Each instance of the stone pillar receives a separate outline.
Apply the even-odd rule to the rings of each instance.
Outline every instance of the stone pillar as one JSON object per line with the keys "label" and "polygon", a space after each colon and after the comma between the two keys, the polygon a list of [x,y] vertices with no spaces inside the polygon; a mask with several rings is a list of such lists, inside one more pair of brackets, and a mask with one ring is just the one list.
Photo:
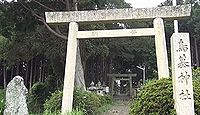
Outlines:
{"label": "stone pillar", "polygon": [[187,33],[174,33],[171,38],[171,47],[172,65],[172,69],[173,87],[173,95],[175,102],[175,107],[177,115],[194,115],[194,105],[193,92],[192,79],[191,60],[190,47],[189,34]]}
{"label": "stone pillar", "polygon": [[70,112],[72,111],[73,95],[74,87],[75,71],[76,60],[77,46],[78,41],[77,40],[78,24],[75,22],[71,22],[69,25],[69,30],[67,46],[67,50],[66,61],[65,67],[64,84],[63,90],[62,107],[62,114],[67,113],[65,112]]}
{"label": "stone pillar", "polygon": [[155,41],[156,53],[157,61],[158,75],[159,79],[164,78],[170,77],[169,76],[168,62],[167,53],[166,44],[165,37],[165,33],[164,28],[163,19],[159,18],[155,18],[157,19],[154,19],[154,23],[155,35]]}

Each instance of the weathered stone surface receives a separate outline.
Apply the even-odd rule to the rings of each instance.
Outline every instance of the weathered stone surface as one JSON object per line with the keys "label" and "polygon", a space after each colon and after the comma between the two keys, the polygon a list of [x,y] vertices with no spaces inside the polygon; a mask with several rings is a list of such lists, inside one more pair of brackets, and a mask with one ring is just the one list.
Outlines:
{"label": "weathered stone surface", "polygon": [[92,38],[109,38],[124,37],[140,36],[153,36],[155,35],[154,28],[141,28],[139,29],[124,29],[108,30],[101,30],[85,31],[78,31],[77,39],[78,37],[78,39],[82,39],[87,38],[85,39]]}
{"label": "weathered stone surface", "polygon": [[28,92],[27,88],[25,87],[23,78],[19,76],[15,76],[9,83],[7,86],[6,93],[6,104],[4,112],[4,115],[28,115],[28,110],[26,100],[26,96]]}
{"label": "weathered stone surface", "polygon": [[67,112],[71,112],[72,110],[73,95],[74,87],[75,70],[76,64],[76,60],[77,48],[78,42],[76,38],[77,38],[78,26],[78,24],[74,22],[71,22],[69,25],[69,30],[67,46],[66,64],[65,67],[64,84],[63,90],[62,107],[62,114],[66,113]]}
{"label": "weathered stone surface", "polygon": [[183,5],[179,6],[169,6],[150,8],[133,8],[117,9],[101,10],[81,11],[60,12],[46,12],[45,14],[47,23],[57,23],[76,22],[88,22],[107,21],[126,20],[132,20],[137,19],[135,20],[144,19],[152,19],[157,17],[164,18],[170,18],[174,19],[179,18],[186,17],[190,16],[191,12],[191,5]]}
{"label": "weathered stone surface", "polygon": [[174,33],[171,38],[172,65],[172,70],[173,84],[173,88],[175,103],[175,107],[177,114],[178,115],[194,115],[194,104],[193,93],[192,78],[191,61],[190,46],[189,33]]}
{"label": "weathered stone surface", "polygon": [[158,75],[159,79],[164,78],[170,77],[169,76],[168,60],[167,54],[167,50],[166,45],[165,35],[164,26],[163,19],[159,18],[155,18],[157,19],[154,19],[154,23],[155,35],[155,39],[156,55],[157,61]]}

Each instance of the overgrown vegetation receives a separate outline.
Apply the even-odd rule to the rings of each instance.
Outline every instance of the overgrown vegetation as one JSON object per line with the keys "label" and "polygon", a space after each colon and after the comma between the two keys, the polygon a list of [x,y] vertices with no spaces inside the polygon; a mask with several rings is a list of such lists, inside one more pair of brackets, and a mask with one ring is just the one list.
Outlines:
{"label": "overgrown vegetation", "polygon": [[200,67],[197,68],[192,70],[193,78],[200,78]]}
{"label": "overgrown vegetation", "polygon": [[[65,113],[63,114],[65,115],[84,115],[84,112],[77,109],[73,110],[71,111],[73,112]],[[60,115],[62,113],[58,112],[50,112],[46,111],[43,115]]]}
{"label": "overgrown vegetation", "polygon": [[[159,80],[152,80],[148,82],[145,86],[141,88],[139,93],[138,94],[137,98],[133,99],[132,103],[130,107],[130,111],[131,115],[138,115],[138,114],[142,115],[146,115],[147,113],[150,115],[175,115],[176,113],[175,109],[174,108],[173,91],[172,80],[170,79],[163,79]],[[193,82],[194,97],[195,113],[198,115],[200,115],[200,78],[199,78],[200,76],[196,77],[194,77]],[[196,74],[196,72],[193,73]]]}
{"label": "overgrown vegetation", "polygon": [[59,88],[56,83],[56,77],[52,76],[49,76],[46,78],[44,83],[40,82],[38,82],[34,84],[33,85],[30,91],[29,90],[28,101],[28,105],[30,109],[29,110],[30,113],[42,113],[44,110],[44,106],[43,106],[45,102],[45,101],[48,97],[49,96],[51,95],[51,92],[53,92],[57,89]]}
{"label": "overgrown vegetation", "polygon": [[2,89],[0,89],[0,115],[3,115],[4,106],[5,102],[5,91]]}
{"label": "overgrown vegetation", "polygon": [[132,102],[131,109],[131,113],[132,115],[136,115],[141,114],[139,115],[144,115],[147,113],[149,113],[151,115],[171,115],[175,114],[173,97],[173,93],[172,80],[170,79],[162,79],[160,80],[154,80],[150,81],[144,86],[138,94],[137,98]]}
{"label": "overgrown vegetation", "polygon": [[200,75],[199,78],[195,78],[193,81],[193,85],[194,95],[194,101],[195,113],[198,115],[200,115]]}
{"label": "overgrown vegetation", "polygon": [[35,83],[31,89],[30,93],[29,94],[28,101],[28,105],[30,109],[29,110],[30,113],[41,113],[45,110],[44,109],[43,105],[46,99],[49,94],[46,89],[46,85],[45,87],[44,83],[37,82],[39,83]]}
{"label": "overgrown vegetation", "polygon": [[[110,97],[108,96],[101,96],[94,93],[91,93],[79,90],[75,90],[74,93],[73,109],[81,111],[86,115],[97,115],[95,114],[99,111],[97,110],[104,105],[105,105],[112,102]],[[62,99],[62,92],[60,91],[56,91],[51,95],[50,99],[46,100],[45,105],[44,103],[45,114],[52,113],[60,113],[61,109]]]}
{"label": "overgrown vegetation", "polygon": [[50,98],[45,101],[44,106],[44,110],[45,108],[44,114],[54,113],[52,112],[56,113],[60,113],[62,101],[62,92],[58,90],[55,91],[55,92],[51,94]]}

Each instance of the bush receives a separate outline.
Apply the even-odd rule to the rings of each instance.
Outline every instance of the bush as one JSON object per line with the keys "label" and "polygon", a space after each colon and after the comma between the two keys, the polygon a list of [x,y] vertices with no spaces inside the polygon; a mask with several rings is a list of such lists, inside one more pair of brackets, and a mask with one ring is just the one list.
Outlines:
{"label": "bush", "polygon": [[200,115],[200,78],[194,78],[193,83],[194,97],[194,101],[195,113],[198,115]]}
{"label": "bush", "polygon": [[[175,109],[174,108],[173,91],[172,80],[170,79],[163,79],[159,80],[153,80],[148,82],[141,90],[138,94],[138,97],[134,99],[130,108],[130,111],[131,115],[138,115],[138,114],[142,115],[146,115],[147,113],[150,115],[161,115],[159,114],[166,115],[175,115],[176,113]],[[198,115],[200,115],[200,79],[194,79],[193,82],[194,97],[195,113]]]}
{"label": "bush", "polygon": [[44,109],[43,105],[46,99],[49,94],[49,93],[46,89],[46,87],[44,83],[37,82],[39,83],[36,83],[32,86],[31,91],[29,94],[28,99],[28,104],[29,112],[32,113],[36,114],[37,113],[43,113]]}
{"label": "bush", "polygon": [[0,89],[0,114],[4,115],[3,114],[5,102],[5,91],[2,89]]}
{"label": "bush", "polygon": [[193,78],[200,78],[200,67],[197,68],[192,70]]}
{"label": "bush", "polygon": [[141,114],[139,115],[144,115],[148,113],[151,115],[158,115],[162,114],[163,115],[167,115],[174,114],[174,107],[173,94],[172,81],[169,79],[162,79],[160,80],[153,80],[148,82],[141,90],[138,94],[138,96],[133,102],[131,108],[131,113],[132,115],[136,115]]}
{"label": "bush", "polygon": [[57,84],[56,79],[56,77],[52,75],[49,75],[45,80],[45,82],[44,83],[38,82],[34,84],[33,85],[29,94],[28,101],[29,112],[34,114],[43,113],[44,109],[44,105],[45,101],[51,94],[51,92],[53,92],[58,88],[56,82]]}
{"label": "bush", "polygon": [[[97,109],[105,104],[110,103],[112,102],[110,97],[106,96],[101,96],[93,93],[89,93],[84,91],[79,90],[75,90],[74,92],[74,96],[73,107],[76,111],[77,109],[84,112],[84,114],[89,115],[95,115]],[[53,95],[49,98],[51,99],[46,100],[45,105],[44,103],[45,115],[48,112],[54,113],[53,112],[59,113],[61,109],[62,99],[62,93],[61,91],[57,91],[51,94]]]}
{"label": "bush", "polygon": [[[83,115],[85,114],[81,111],[77,109],[76,110],[72,110],[72,112],[66,113],[63,115]],[[58,112],[55,112],[45,111],[43,115],[60,115],[62,113]]]}
{"label": "bush", "polygon": [[47,115],[51,113],[60,113],[62,102],[62,92],[58,90],[53,93],[51,95],[50,99],[46,100],[44,104],[44,111],[45,109],[44,114]]}

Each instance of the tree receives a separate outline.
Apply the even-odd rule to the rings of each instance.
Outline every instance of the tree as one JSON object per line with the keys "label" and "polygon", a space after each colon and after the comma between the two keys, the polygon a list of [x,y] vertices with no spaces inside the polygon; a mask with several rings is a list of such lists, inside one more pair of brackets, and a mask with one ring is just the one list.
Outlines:
{"label": "tree", "polygon": [[194,50],[192,51],[196,53],[194,53],[195,55],[195,60],[194,62],[195,66],[199,67],[200,65],[199,58],[199,54],[200,52],[198,51],[200,42],[200,28],[199,30],[200,26],[200,15],[199,17],[200,9],[200,5],[197,3],[195,3],[192,9],[192,15],[190,19],[187,23],[187,29],[190,33],[192,35],[190,35],[194,45]]}
{"label": "tree", "polygon": [[[2,13],[0,22],[2,29],[0,32],[10,43],[11,45],[8,47],[7,62],[12,68],[10,74],[13,75],[17,73],[25,74],[25,73],[30,75],[30,80],[36,81],[38,73],[41,75],[41,71],[37,69],[42,67],[38,66],[41,61],[37,60],[41,57],[44,57],[48,62],[53,71],[50,71],[50,74],[53,74],[57,76],[63,76],[64,64],[65,60],[66,46],[67,30],[66,25],[49,25],[45,22],[44,17],[44,11],[59,11],[74,10],[78,8],[82,10],[87,7],[89,9],[95,9],[98,5],[98,9],[109,8],[117,8],[121,7],[125,5],[128,6],[123,0],[97,1],[93,0],[85,0],[85,2],[81,1],[72,0],[60,1],[61,0],[56,1],[48,0],[49,1],[35,0],[29,1],[22,0],[15,2],[9,2],[11,3],[5,1],[1,2]],[[8,20],[9,23],[4,23],[3,19],[4,20]],[[96,25],[91,25],[93,26],[88,26],[88,28],[94,27]],[[83,56],[85,50],[81,50]],[[90,6],[89,2],[94,4]],[[80,29],[86,29],[85,27]],[[57,39],[58,37],[63,39]],[[16,66],[16,72],[14,71]],[[85,64],[84,60],[82,63]],[[24,68],[24,66],[27,67],[29,68]],[[33,73],[33,78],[31,77]],[[78,56],[78,58],[82,56]],[[79,63],[82,61],[78,61]],[[28,69],[30,69],[28,73]],[[81,66],[78,67],[81,68]]]}

